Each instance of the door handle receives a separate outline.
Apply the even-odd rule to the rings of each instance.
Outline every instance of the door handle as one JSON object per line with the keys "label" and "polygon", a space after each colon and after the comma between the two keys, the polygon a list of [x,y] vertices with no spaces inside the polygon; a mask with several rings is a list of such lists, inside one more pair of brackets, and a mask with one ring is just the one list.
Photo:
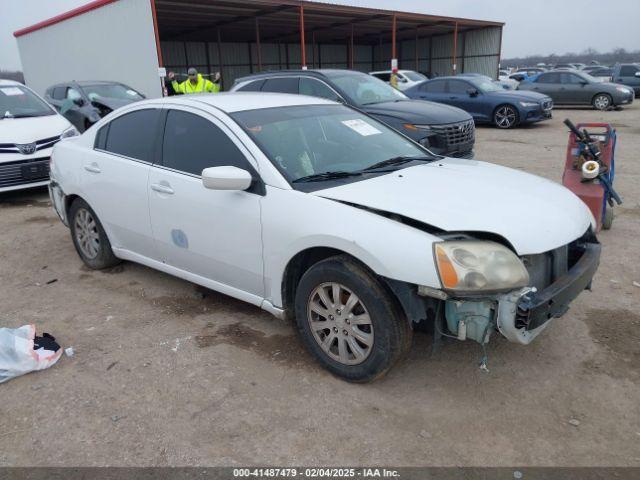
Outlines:
{"label": "door handle", "polygon": [[174,190],[167,184],[151,184],[151,189],[157,192],[172,195],[170,194],[174,194]]}
{"label": "door handle", "polygon": [[84,166],[84,169],[89,172],[99,174],[97,173],[101,173],[101,169],[99,168],[98,164],[94,162],[94,163],[87,165]]}

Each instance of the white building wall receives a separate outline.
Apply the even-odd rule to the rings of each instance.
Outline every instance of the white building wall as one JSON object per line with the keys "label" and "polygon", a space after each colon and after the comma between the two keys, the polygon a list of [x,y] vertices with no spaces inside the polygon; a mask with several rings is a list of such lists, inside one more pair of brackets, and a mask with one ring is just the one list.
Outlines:
{"label": "white building wall", "polygon": [[73,80],[107,80],[125,83],[149,97],[158,97],[162,95],[161,84],[158,74],[158,62],[150,1],[138,0],[120,0],[25,35],[17,38],[26,84],[42,95],[51,84]]}

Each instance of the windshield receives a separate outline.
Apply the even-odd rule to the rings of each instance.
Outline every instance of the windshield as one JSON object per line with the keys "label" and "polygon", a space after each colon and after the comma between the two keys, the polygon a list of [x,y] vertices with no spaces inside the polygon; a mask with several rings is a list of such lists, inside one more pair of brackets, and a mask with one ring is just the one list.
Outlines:
{"label": "windshield", "polygon": [[143,96],[134,90],[126,86],[119,84],[98,84],[94,85],[86,85],[82,87],[84,90],[88,98],[92,101],[101,97],[106,98],[120,99],[124,100],[135,101],[144,99]]}
{"label": "windshield", "polygon": [[484,93],[503,91],[504,89],[500,84],[496,82],[489,78],[486,79],[477,77],[470,80],[473,85],[479,90]]}
{"label": "windshield", "polygon": [[0,86],[0,118],[14,118],[35,117],[56,114],[48,105],[48,104],[28,89],[20,85],[12,85],[8,86]]}
{"label": "windshield", "polygon": [[326,74],[330,79],[351,98],[354,103],[358,105],[367,105],[377,103],[392,101],[403,100],[408,98],[402,93],[381,80],[369,75],[348,73],[350,74]]}
{"label": "windshield", "polygon": [[357,172],[384,161],[398,157],[436,157],[383,124],[347,107],[339,105],[302,105],[304,106],[281,107],[237,112],[231,115],[245,130],[268,157],[290,182],[306,177],[327,172]]}
{"label": "windshield", "polygon": [[410,80],[415,82],[427,80],[428,78],[424,75],[420,73],[413,71],[402,71],[403,75],[407,77]]}

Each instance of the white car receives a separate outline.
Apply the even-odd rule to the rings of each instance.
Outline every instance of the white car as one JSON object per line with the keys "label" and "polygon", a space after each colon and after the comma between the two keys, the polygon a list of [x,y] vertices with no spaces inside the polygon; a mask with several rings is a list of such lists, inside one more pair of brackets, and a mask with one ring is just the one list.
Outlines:
{"label": "white car", "polygon": [[[421,73],[410,70],[397,70],[397,88],[402,91],[406,90],[428,79],[426,76]],[[386,71],[380,71],[370,72],[369,74],[389,84],[392,72],[391,69]]]}
{"label": "white car", "polygon": [[7,80],[0,80],[0,192],[9,191],[46,185],[49,181],[49,159],[53,146],[63,138],[79,134],[70,123],[34,92],[20,83]]}
{"label": "white car", "polygon": [[600,247],[593,233],[594,219],[587,207],[571,192],[555,182],[489,163],[435,156],[415,142],[367,115],[336,102],[308,96],[245,92],[146,100],[118,110],[76,139],[59,143],[53,153],[50,194],[59,217],[68,225],[78,254],[90,268],[101,269],[129,259],[261,307],[279,317],[295,318],[303,342],[326,369],[350,381],[370,381],[384,374],[411,346],[412,328],[420,322],[435,322],[437,332],[485,344],[496,330],[513,342],[527,344],[583,290],[589,286],[598,264]]}

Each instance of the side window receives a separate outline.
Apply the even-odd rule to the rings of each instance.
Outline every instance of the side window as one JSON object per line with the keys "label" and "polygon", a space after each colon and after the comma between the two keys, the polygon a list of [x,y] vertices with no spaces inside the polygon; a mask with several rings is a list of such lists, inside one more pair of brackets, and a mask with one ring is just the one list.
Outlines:
{"label": "side window", "polygon": [[282,77],[280,78],[275,78],[267,79],[261,90],[267,92],[284,93],[289,93],[298,94],[298,85],[299,77]]}
{"label": "side window", "polygon": [[102,150],[106,149],[106,143],[109,127],[110,124],[106,124],[98,130],[95,139],[94,144],[94,148]]}
{"label": "side window", "polygon": [[74,100],[80,98],[81,98],[81,94],[75,89],[70,87],[68,87],[66,91],[66,99]]}
{"label": "side window", "polygon": [[148,162],[152,162],[157,130],[157,124],[159,116],[159,110],[155,109],[144,109],[125,114],[115,119],[110,122],[106,141],[104,149],[109,152]]}
{"label": "side window", "polygon": [[55,87],[53,90],[52,95],[51,95],[53,99],[59,100],[63,100],[65,97],[65,87]]}
{"label": "side window", "polygon": [[628,65],[626,66],[622,66],[620,70],[620,76],[634,76],[635,74],[638,70],[638,68],[633,66]]}
{"label": "side window", "polygon": [[564,73],[562,74],[561,75],[561,83],[564,84],[579,84],[583,81],[584,81],[581,77],[572,73]]}
{"label": "side window", "polygon": [[339,101],[340,99],[337,94],[326,85],[322,82],[314,79],[305,77],[301,77],[299,85],[299,92],[300,94],[329,99],[330,100]]}
{"label": "side window", "polygon": [[449,80],[449,93],[458,94],[466,94],[467,90],[473,87],[470,85],[463,81],[455,80]]}
{"label": "side window", "polygon": [[236,90],[239,91],[249,91],[251,92],[260,91],[265,81],[264,79],[260,80],[255,80],[257,81],[250,82],[238,89]]}
{"label": "side window", "polygon": [[548,84],[555,83],[559,83],[559,74],[557,73],[546,73],[548,74],[544,74],[540,75],[536,81],[536,83],[544,83]]}
{"label": "side window", "polygon": [[199,176],[205,168],[220,166],[235,166],[240,168],[252,170],[244,155],[224,132],[209,120],[194,114],[177,110],[170,110],[167,116],[164,134],[162,156],[162,163],[165,167]]}
{"label": "side window", "polygon": [[379,73],[372,75],[379,79],[383,81],[388,82],[390,81],[391,74],[389,73]]}
{"label": "side window", "polygon": [[422,84],[421,90],[430,93],[444,93],[445,91],[446,81],[430,81]]}

